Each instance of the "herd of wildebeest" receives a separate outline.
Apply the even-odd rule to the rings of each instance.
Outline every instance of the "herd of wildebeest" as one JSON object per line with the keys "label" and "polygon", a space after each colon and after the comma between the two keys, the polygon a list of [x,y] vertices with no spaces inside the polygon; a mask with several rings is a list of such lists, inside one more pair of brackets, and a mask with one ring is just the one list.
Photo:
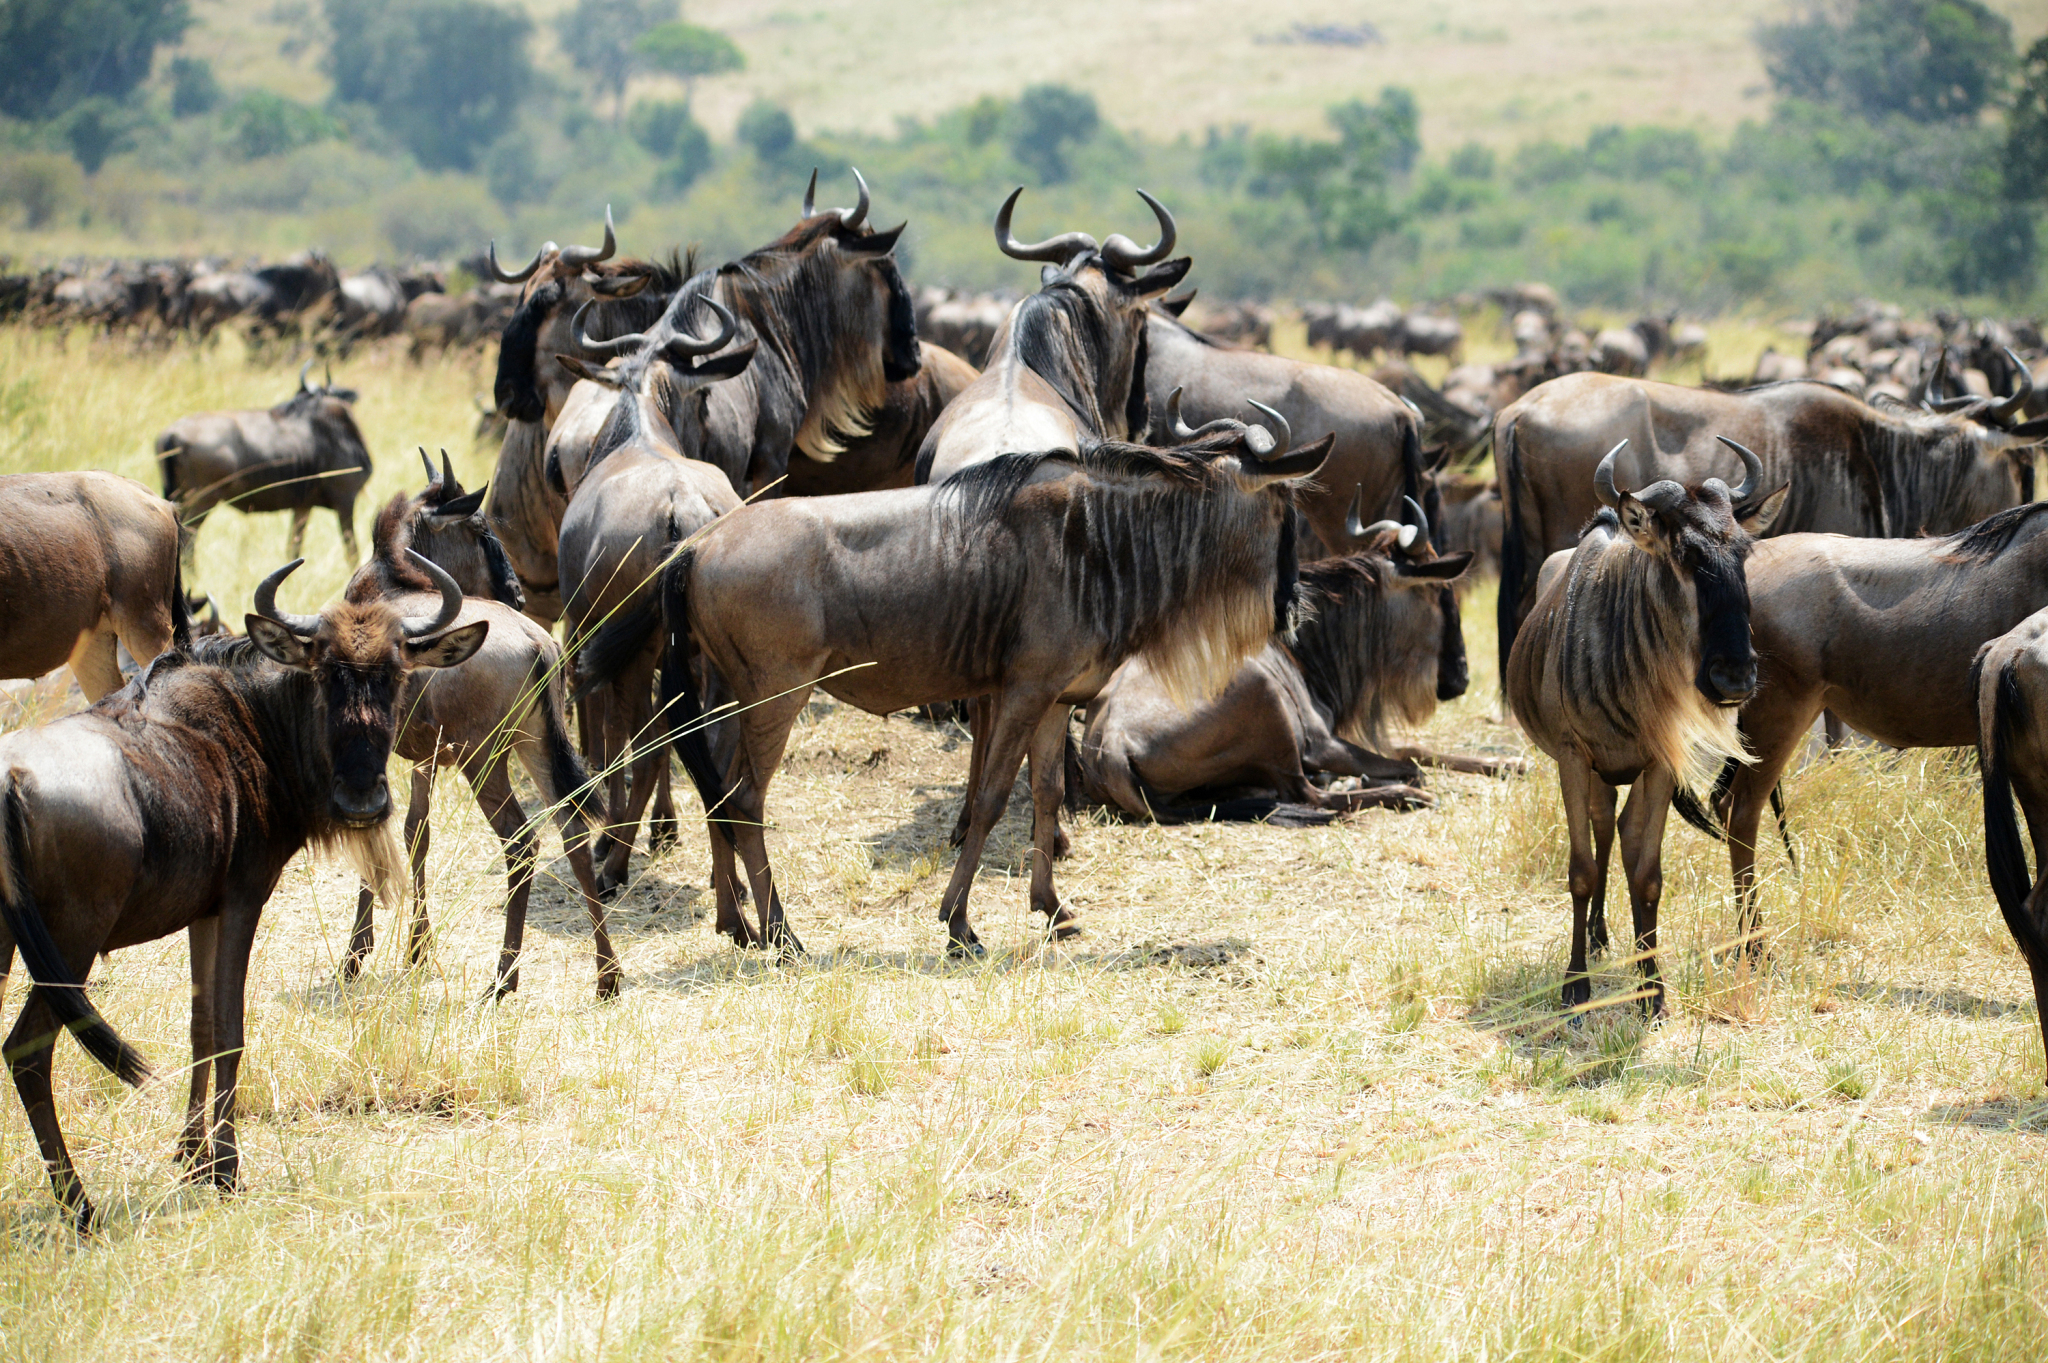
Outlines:
{"label": "herd of wildebeest", "polygon": [[[1667,316],[1588,341],[1538,287],[1506,292],[1519,357],[1434,387],[1399,364],[1380,371],[1290,360],[1188,326],[1173,216],[1147,194],[1158,238],[1015,237],[1016,191],[993,220],[1003,254],[1040,265],[1040,288],[977,322],[966,359],[919,331],[961,336],[971,300],[915,299],[859,180],[856,207],[804,211],[782,237],[730,263],[619,256],[609,214],[601,246],[547,246],[517,271],[480,261],[501,301],[494,409],[505,429],[489,487],[465,490],[446,455],[374,517],[371,553],[335,601],[304,615],[279,606],[311,510],[332,509],[354,560],[353,504],[372,467],[346,389],[308,382],[274,409],[187,416],[157,438],[162,497],[104,471],[0,478],[0,633],[10,677],[70,667],[91,708],[0,739],[0,970],[20,952],[33,980],[5,1053],[61,1206],[82,1230],[95,1218],[57,1125],[50,1071],[59,1030],[131,1084],[150,1069],[92,1006],[83,984],[96,955],[186,930],[193,977],[191,1101],[178,1152],[196,1177],[232,1187],[246,970],[259,917],[287,862],[311,846],[348,856],[364,881],[342,975],[354,980],[372,946],[372,904],[412,898],[409,957],[425,952],[429,807],[436,768],[459,768],[505,848],[506,924],[493,995],[515,990],[541,817],[553,818],[594,929],[600,999],[622,985],[605,915],[648,814],[651,846],[678,837],[668,756],[677,756],[705,807],[717,930],[747,947],[799,952],[767,854],[768,790],[813,689],[870,712],[965,718],[973,739],[942,913],[951,954],[980,953],[967,902],[984,845],[1027,761],[1032,812],[1029,901],[1054,939],[1080,930],[1055,888],[1063,808],[1086,800],[1133,819],[1323,824],[1351,810],[1428,806],[1425,767],[1519,776],[1521,761],[1395,745],[1468,682],[1458,590],[1476,558],[1497,567],[1505,702],[1558,769],[1569,826],[1573,926],[1564,1002],[1589,1004],[1588,953],[1606,949],[1605,868],[1618,825],[1645,1010],[1663,1009],[1656,957],[1662,829],[1672,807],[1730,846],[1739,941],[1758,951],[1754,863],[1763,811],[1816,719],[1895,747],[1979,747],[1994,896],[2048,1004],[2048,889],[2031,881],[2012,802],[2024,808],[2038,858],[2048,834],[2048,513],[2032,496],[2035,448],[2048,434],[2035,389],[2037,330],[1867,309],[1814,330],[1809,376],[1693,388],[1641,378],[1649,359],[1700,343]],[[292,512],[288,562],[263,578],[238,636],[188,591],[194,535],[216,506]],[[1430,316],[1310,307],[1311,339],[1353,351],[1447,349]],[[413,764],[403,850],[389,827],[391,754]],[[1452,472],[1475,444],[1491,450],[1497,482]],[[545,809],[523,808],[509,773],[516,756]]]}

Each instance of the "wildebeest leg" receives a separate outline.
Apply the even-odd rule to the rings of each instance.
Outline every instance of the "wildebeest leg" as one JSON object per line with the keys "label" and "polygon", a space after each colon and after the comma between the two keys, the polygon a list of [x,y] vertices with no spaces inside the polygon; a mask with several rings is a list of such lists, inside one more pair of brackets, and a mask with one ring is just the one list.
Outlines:
{"label": "wildebeest leg", "polygon": [[1418,764],[1462,773],[1492,776],[1525,774],[1528,768],[1526,760],[1519,758],[1488,758],[1437,753],[1431,750],[1415,746],[1404,746],[1396,749],[1396,755],[1413,761]]}
{"label": "wildebeest leg", "polygon": [[969,921],[967,903],[987,837],[1003,813],[1030,740],[1043,722],[1052,702],[1037,694],[1028,698],[1005,692],[991,698],[986,740],[988,753],[969,792],[971,818],[953,875],[942,900],[941,913],[948,926],[948,954],[957,955],[982,954],[983,949]]}
{"label": "wildebeest leg", "polygon": [[235,1132],[235,1111],[239,1066],[245,1038],[245,995],[248,961],[262,901],[258,899],[252,904],[229,901],[220,916],[215,954],[214,1013],[215,1084],[213,1098],[214,1122],[210,1156],[197,1171],[225,1192],[233,1189],[237,1183],[239,1156]]}
{"label": "wildebeest leg", "polygon": [[117,659],[117,635],[110,620],[101,620],[91,631],[80,634],[68,659],[68,667],[89,702],[95,702],[121,687],[123,682]]}
{"label": "wildebeest leg", "polygon": [[1786,696],[1784,686],[1773,686],[1767,680],[1744,710],[1741,730],[1757,760],[1737,767],[1730,787],[1727,808],[1723,816],[1730,850],[1732,877],[1737,906],[1737,933],[1752,960],[1762,957],[1761,920],[1758,912],[1755,868],[1758,834],[1762,813],[1787,764],[1821,709],[1817,696]]}
{"label": "wildebeest leg", "polygon": [[976,793],[985,768],[986,736],[994,700],[992,696],[984,695],[969,699],[966,703],[970,736],[970,752],[969,771],[961,806],[948,843],[956,849],[961,846],[966,836]]}
{"label": "wildebeest leg", "polygon": [[1610,935],[1605,916],[1605,905],[1611,849],[1615,833],[1617,790],[1602,780],[1592,783],[1589,796],[1594,837],[1595,865],[1594,887],[1588,914],[1589,949],[1596,954],[1604,954],[1609,947]]}
{"label": "wildebeest leg", "polygon": [[425,871],[430,839],[430,813],[435,766],[432,758],[415,764],[412,774],[410,798],[405,827],[406,844],[409,851],[413,878],[414,904],[407,950],[407,965],[416,967],[424,962],[428,944],[429,926],[425,889]]}
{"label": "wildebeest leg", "polygon": [[648,820],[650,854],[675,846],[680,840],[680,826],[672,792],[672,770],[667,751],[664,747],[657,757],[655,768],[655,783],[652,812]]}
{"label": "wildebeest leg", "polygon": [[464,765],[464,774],[484,816],[501,839],[508,883],[503,944],[490,997],[500,999],[518,988],[518,966],[534,868],[537,839],[513,793],[502,753],[491,753]]}
{"label": "wildebeest leg", "polygon": [[98,1216],[86,1195],[68,1153],[54,1109],[52,1074],[54,1043],[61,1028],[40,987],[30,987],[17,1022],[6,1038],[5,1049],[9,1069],[50,1177],[55,1196],[81,1234],[90,1234]]}
{"label": "wildebeest leg", "polygon": [[301,556],[305,534],[310,520],[310,508],[301,507],[292,509],[285,558],[291,560]]}
{"label": "wildebeest leg", "polygon": [[1846,740],[1846,726],[1831,708],[1822,712],[1826,749],[1831,752],[1840,749]]}
{"label": "wildebeest leg", "polygon": [[1434,806],[1435,796],[1420,787],[1420,769],[1407,760],[1386,758],[1328,732],[1317,735],[1305,735],[1307,751],[1300,754],[1302,771],[1357,777],[1365,786],[1360,791],[1331,795],[1315,790],[1302,776],[1302,784],[1311,794],[1298,798],[1312,805],[1355,810],[1373,806],[1409,809]]}
{"label": "wildebeest leg", "polygon": [[373,910],[376,892],[366,882],[360,887],[355,918],[347,950],[341,967],[340,976],[342,984],[350,984],[358,979],[364,964],[374,948],[374,933]]}
{"label": "wildebeest leg", "polygon": [[1646,770],[1634,784],[1621,819],[1622,856],[1629,887],[1638,964],[1650,992],[1642,1004],[1645,1014],[1654,1018],[1664,1011],[1664,987],[1656,957],[1661,888],[1661,844],[1675,784],[1671,773],[1660,765]]}
{"label": "wildebeest leg", "polygon": [[781,762],[791,727],[807,702],[812,687],[802,685],[743,709],[739,718],[742,749],[734,765],[737,780],[731,783],[731,793],[720,810],[753,890],[762,942],[771,947],[792,954],[804,951],[800,941],[789,927],[774,884],[765,844],[766,791]]}
{"label": "wildebeest leg", "polygon": [[[554,806],[554,817],[562,836],[565,852],[591,920],[598,963],[598,996],[602,999],[617,994],[620,981],[619,965],[609,937],[604,905],[597,892],[591,847],[593,832],[567,801],[558,798]],[[520,943],[514,940],[511,907],[508,901],[506,942],[516,963]],[[537,762],[529,762],[528,770],[542,790],[549,789]],[[523,898],[520,905],[520,932],[523,937],[525,903]],[[521,748],[523,761],[531,749]],[[507,799],[511,798],[509,782],[506,782]],[[501,957],[501,977],[504,963]]]}
{"label": "wildebeest leg", "polygon": [[608,703],[623,722],[614,731],[621,739],[613,750],[622,758],[631,750],[630,785],[623,811],[614,804],[611,815],[616,835],[602,871],[600,885],[610,889],[622,885],[626,880],[630,855],[646,808],[655,789],[657,769],[665,774],[667,753],[666,747],[651,742],[653,655],[635,661],[617,682]]}
{"label": "wildebeest leg", "polygon": [[1064,939],[1077,935],[1080,930],[1073,913],[1060,902],[1053,884],[1053,862],[1058,859],[1058,817],[1064,794],[1064,749],[1067,737],[1069,707],[1056,704],[1048,709],[1030,738],[1029,753],[1033,807],[1033,858],[1030,899],[1033,910],[1045,915],[1047,931],[1053,938]]}
{"label": "wildebeest leg", "polygon": [[351,504],[348,508],[335,508],[340,536],[351,570],[360,564],[360,553],[354,528]]}
{"label": "wildebeest leg", "polygon": [[194,1172],[207,1162],[206,1103],[215,1052],[214,1001],[215,962],[220,921],[218,915],[194,921],[187,930],[191,957],[192,999],[190,1031],[193,1059],[186,1119],[176,1156]]}
{"label": "wildebeest leg", "polygon": [[621,685],[613,682],[591,698],[597,701],[596,723],[600,736],[600,750],[595,769],[603,775],[606,794],[606,826],[603,838],[604,851],[598,882],[600,893],[610,897],[624,882],[638,825],[627,825],[624,815],[629,801],[626,712]]}
{"label": "wildebeest leg", "polygon": [[1566,1008],[1579,1008],[1591,1000],[1591,988],[1588,973],[1588,912],[1601,868],[1595,865],[1591,823],[1591,811],[1595,778],[1584,758],[1568,753],[1558,762],[1561,792],[1569,830],[1569,859],[1568,882],[1573,904],[1572,944],[1562,996]]}

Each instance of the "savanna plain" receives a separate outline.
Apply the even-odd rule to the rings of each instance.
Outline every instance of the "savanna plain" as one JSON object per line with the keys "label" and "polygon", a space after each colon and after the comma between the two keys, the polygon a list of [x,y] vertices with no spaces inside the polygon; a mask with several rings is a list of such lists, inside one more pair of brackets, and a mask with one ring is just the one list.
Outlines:
{"label": "savanna plain", "polygon": [[[1723,947],[1734,929],[1724,850],[1676,823],[1667,840],[1664,944],[1670,1015],[1647,1025],[1631,1006],[1632,967],[1610,958],[1582,1019],[1557,1012],[1569,919],[1555,772],[1539,756],[1526,779],[1436,775],[1434,810],[1361,815],[1323,829],[1129,826],[1081,814],[1059,880],[1087,933],[1048,949],[1024,907],[1027,802],[1020,795],[991,845],[974,904],[990,956],[950,963],[935,916],[968,749],[963,731],[818,702],[806,712],[771,798],[771,843],[808,958],[777,964],[713,934],[701,826],[687,818],[682,846],[643,860],[612,912],[628,982],[618,1001],[594,1003],[590,936],[551,827],[517,996],[482,1006],[502,921],[499,846],[457,776],[439,781],[429,870],[430,962],[409,970],[392,913],[361,983],[335,985],[357,886],[338,864],[295,862],[267,911],[252,967],[241,1195],[225,1200],[181,1182],[170,1154],[182,1111],[188,984],[182,938],[123,952],[95,973],[98,1006],[159,1068],[157,1082],[129,1092],[65,1042],[56,1100],[107,1230],[81,1244],[60,1219],[18,1104],[0,1109],[0,1359],[395,1358],[2035,1359],[2048,1335],[2048,1119],[2040,1035],[2025,972],[1984,886],[1975,763],[1965,754],[1850,751],[1805,765],[1787,786],[1799,866],[1773,850],[1764,895],[1769,965],[1753,974]],[[0,470],[104,466],[154,484],[149,439],[181,412],[278,401],[297,363],[220,344],[162,352],[0,329]],[[447,447],[471,487],[491,470],[470,428],[487,361],[366,351],[338,364],[379,467],[362,508],[418,483],[414,446]],[[1437,747],[1506,754],[1524,746],[1499,716],[1490,584],[1464,600],[1475,684],[1423,736]],[[237,622],[255,581],[282,558],[286,519],[219,513],[200,536],[200,583]],[[348,572],[330,518],[319,516],[284,605],[308,610]],[[28,696],[7,722],[45,720],[63,701]]]}

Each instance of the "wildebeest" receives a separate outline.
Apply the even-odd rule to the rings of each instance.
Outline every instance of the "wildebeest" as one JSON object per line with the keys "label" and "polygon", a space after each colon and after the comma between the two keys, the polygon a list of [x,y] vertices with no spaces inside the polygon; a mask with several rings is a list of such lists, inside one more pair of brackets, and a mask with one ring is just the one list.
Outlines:
{"label": "wildebeest", "polygon": [[336,515],[341,538],[352,566],[359,558],[353,520],[354,502],[372,472],[371,460],[351,411],[358,395],[354,390],[306,384],[311,361],[301,371],[298,393],[271,409],[212,412],[179,418],[155,442],[165,498],[176,508],[182,532],[181,555],[187,575],[192,575],[194,540],[212,509],[223,504],[244,512],[291,511],[287,556],[298,557],[312,510],[325,507]]}
{"label": "wildebeest", "polygon": [[[1995,899],[2032,977],[2043,1041],[2048,1044],[2048,645],[2048,610],[2042,610],[1983,647],[1972,670],[1984,806],[1987,871]],[[2040,876],[2031,875],[2013,808],[2015,796],[2025,816]]]}
{"label": "wildebeest", "polygon": [[882,404],[869,413],[867,433],[846,440],[843,448],[827,463],[798,449],[791,452],[785,480],[772,493],[796,496],[832,495],[913,485],[917,455],[924,439],[945,409],[978,377],[978,371],[964,359],[941,346],[919,340],[919,369],[913,377],[888,383]]}
{"label": "wildebeest", "polygon": [[0,678],[35,678],[66,664],[88,701],[95,701],[122,686],[116,645],[144,663],[170,645],[182,595],[177,521],[172,507],[129,479],[97,471],[0,476]]}
{"label": "wildebeest", "polygon": [[1785,505],[1786,488],[1760,498],[1764,466],[1758,456],[1729,440],[1746,472],[1734,490],[1712,477],[1689,487],[1667,478],[1628,493],[1616,486],[1617,446],[1600,461],[1593,476],[1602,511],[1588,524],[1563,571],[1551,579],[1513,645],[1504,679],[1510,705],[1534,743],[1557,760],[1570,841],[1569,887],[1573,903],[1572,948],[1562,997],[1569,1008],[1588,1003],[1587,951],[1607,946],[1604,906],[1607,860],[1615,827],[1616,787],[1633,787],[1619,824],[1647,1012],[1662,1011],[1663,987],[1655,956],[1664,822],[1675,791],[1710,779],[1712,759],[1741,755],[1732,714],[1756,689],[1757,652],[1752,646],[1744,567],[1753,539]]}
{"label": "wildebeest", "polygon": [[1152,405],[1151,443],[1164,443],[1172,436],[1166,398],[1178,388],[1182,410],[1195,425],[1240,412],[1245,401],[1255,401],[1278,413],[1294,430],[1336,433],[1333,451],[1321,480],[1297,491],[1297,506],[1312,533],[1300,549],[1303,560],[1348,552],[1354,547],[1346,538],[1347,515],[1357,490],[1362,487],[1364,513],[1375,518],[1398,515],[1404,496],[1431,512],[1435,506],[1421,452],[1420,423],[1413,410],[1375,380],[1358,371],[1219,346],[1156,307],[1146,317],[1142,380]]}
{"label": "wildebeest", "polygon": [[[1364,550],[1300,566],[1292,631],[1279,632],[1208,701],[1185,709],[1165,688],[1141,655],[1124,664],[1090,703],[1079,758],[1086,793],[1129,814],[1170,823],[1211,817],[1264,819],[1284,826],[1327,822],[1337,811],[1372,806],[1412,807],[1432,803],[1414,762],[1385,758],[1388,722],[1418,723],[1468,685],[1456,598],[1445,585],[1464,571],[1471,554],[1436,555],[1419,511],[1410,504],[1411,522],[1358,523],[1355,505],[1346,538]],[[1357,792],[1327,794],[1308,781],[1316,773],[1355,777],[1363,783]]]}
{"label": "wildebeest", "polygon": [[1599,508],[1590,493],[1591,473],[1607,448],[1625,437],[1631,442],[1618,477],[1641,484],[1668,478],[1691,483],[1730,463],[1713,436],[1721,433],[1750,447],[1763,459],[1767,484],[1788,483],[1789,495],[1772,533],[1819,531],[1877,538],[1954,531],[2031,497],[2031,454],[2022,457],[2010,425],[2017,403],[1986,401],[1956,412],[1933,414],[1878,408],[1819,383],[1793,381],[1734,394],[1581,372],[1544,384],[1501,412],[1494,426],[1506,518],[1499,611],[1501,656],[1505,660],[1519,621],[1535,598],[1535,570],[1547,555],[1571,546],[1579,528]]}
{"label": "wildebeest", "polygon": [[1469,551],[1475,556],[1472,570],[1460,578],[1461,586],[1476,577],[1498,575],[1504,526],[1501,495],[1497,481],[1477,477],[1444,475],[1436,479],[1441,508],[1433,541],[1443,551]]}
{"label": "wildebeest", "polygon": [[[560,532],[559,561],[566,639],[576,659],[580,700],[591,717],[585,748],[609,786],[609,819],[603,836],[600,890],[608,893],[623,883],[642,815],[659,779],[663,792],[655,813],[657,829],[673,829],[675,816],[666,792],[668,748],[650,731],[659,616],[657,581],[663,559],[679,544],[741,502],[723,472],[700,459],[709,388],[744,371],[758,354],[753,342],[722,354],[738,331],[735,316],[708,296],[680,294],[652,332],[601,344],[631,353],[606,370],[576,363],[591,383],[609,389],[616,398],[568,501]],[[708,337],[680,331],[675,316],[701,302],[718,324]],[[632,752],[630,796],[624,764]]]}
{"label": "wildebeest", "polygon": [[1145,249],[1118,233],[1101,243],[1086,233],[1070,232],[1033,244],[1018,243],[1010,227],[1021,186],[1007,198],[994,221],[998,247],[1010,258],[1043,263],[1040,289],[1014,306],[994,341],[985,372],[954,400],[928,434],[918,455],[917,482],[939,483],[970,466],[1008,452],[1081,450],[1094,441],[1141,439],[1149,417],[1145,368],[1148,304],[1178,285],[1193,262],[1167,260],[1178,236],[1172,215],[1148,193],[1137,191],[1159,220],[1160,238]]}
{"label": "wildebeest", "polygon": [[[411,616],[381,600],[334,603],[312,617],[280,614],[274,594],[296,561],[266,576],[256,591],[246,639],[203,639],[163,654],[132,683],[83,713],[0,738],[0,965],[10,965],[17,945],[34,982],[4,1049],[60,1204],[83,1232],[96,1218],[71,1162],[54,1110],[51,1075],[56,1034],[67,1027],[93,1057],[131,1085],[149,1077],[147,1062],[96,1012],[83,986],[96,955],[187,930],[193,971],[193,1082],[180,1152],[197,1175],[227,1189],[236,1183],[235,1092],[244,1043],[244,992],[250,949],[261,912],[287,862],[310,844],[349,851],[372,882],[391,884],[403,877],[386,821],[390,803],[385,771],[404,682],[418,668],[454,666],[476,651],[490,626],[480,621],[450,629],[463,605],[460,590],[437,569],[422,565],[441,590],[433,615]],[[210,1070],[215,1084],[211,1120],[205,1110]]]}
{"label": "wildebeest", "polygon": [[1732,868],[1744,932],[1755,932],[1755,848],[1762,809],[1812,721],[1826,708],[1856,730],[1892,747],[1962,747],[1978,741],[1978,716],[1969,671],[1979,649],[2048,604],[2048,502],[2010,508],[1945,539],[1870,540],[1828,535],[1795,535],[1761,541],[1748,564],[1752,630],[1761,665],[1758,685],[1739,722],[1754,761],[1723,770],[1715,798],[1730,845]]}
{"label": "wildebeest", "polygon": [[341,281],[334,264],[318,251],[309,251],[282,262],[245,270],[210,270],[197,274],[186,288],[186,323],[204,336],[220,324],[238,316],[248,316],[259,329],[279,334],[296,323],[303,314],[337,290]]}
{"label": "wildebeest", "polygon": [[[439,472],[427,461],[428,485],[419,496],[396,495],[375,520],[372,559],[350,579],[343,600],[360,605],[381,599],[400,611],[421,612],[432,607],[437,581],[410,559],[412,553],[445,571],[465,595],[456,625],[486,622],[489,630],[478,650],[458,665],[411,677],[397,705],[396,753],[414,764],[405,829],[415,892],[408,954],[415,963],[423,956],[428,923],[425,874],[434,773],[439,766],[461,769],[486,820],[502,841],[508,882],[505,935],[492,991],[497,997],[516,989],[526,913],[538,852],[538,834],[511,787],[509,761],[516,755],[561,831],[565,852],[592,922],[598,970],[597,997],[610,997],[619,987],[619,968],[597,891],[589,838],[604,816],[589,774],[572,746],[565,724],[561,650],[547,631],[521,613],[521,589],[480,508],[485,489],[464,492],[444,451]],[[354,979],[373,947],[373,886],[362,889],[342,977]]]}
{"label": "wildebeest", "polygon": [[[1312,473],[1328,452],[1329,439],[1283,454],[1265,431],[1234,424],[1174,451],[1104,441],[1083,451],[1002,454],[937,485],[828,498],[761,501],[731,512],[679,553],[663,577],[663,714],[708,811],[721,925],[743,939],[798,950],[773,883],[762,833],[767,793],[794,721],[815,686],[874,714],[969,697],[991,698],[969,828],[942,905],[951,952],[980,951],[966,908],[985,837],[1001,814],[1026,751],[1031,756],[1035,846],[1030,901],[1057,936],[1076,930],[1053,888],[1051,872],[1069,704],[1093,694],[1128,657],[1143,653],[1176,696],[1202,699],[1267,642],[1282,595],[1281,528],[1291,513],[1275,484]],[[736,701],[737,749],[730,764],[715,763],[705,736],[693,665],[701,650]],[[750,880],[760,921],[757,934],[728,899],[736,850]]]}

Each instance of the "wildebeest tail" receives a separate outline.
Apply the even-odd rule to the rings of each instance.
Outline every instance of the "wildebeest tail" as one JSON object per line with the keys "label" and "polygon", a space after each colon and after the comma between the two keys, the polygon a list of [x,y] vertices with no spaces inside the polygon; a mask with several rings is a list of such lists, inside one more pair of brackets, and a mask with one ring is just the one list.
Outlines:
{"label": "wildebeest tail", "polygon": [[158,438],[155,448],[160,472],[163,499],[175,504],[177,500],[177,455],[183,452],[181,444],[174,436],[167,433]]}
{"label": "wildebeest tail", "polygon": [[565,804],[590,827],[604,827],[606,820],[604,805],[592,777],[569,737],[565,720],[564,687],[559,669],[545,656],[537,660],[528,683],[534,690],[543,725],[543,742],[553,799]]}
{"label": "wildebeest tail", "polygon": [[733,840],[723,820],[715,813],[730,794],[712,753],[694,666],[697,650],[688,622],[688,587],[694,563],[694,548],[684,547],[675,554],[661,576],[658,593],[660,621],[664,639],[660,672],[660,705],[656,721],[664,739],[670,741],[703,802],[711,835],[730,845]]}
{"label": "wildebeest tail", "polygon": [[175,564],[170,591],[169,607],[172,623],[172,647],[182,652],[187,649],[191,641],[193,628],[191,604],[186,596],[182,582],[182,563]]}
{"label": "wildebeest tail", "polygon": [[[1731,788],[1740,764],[1735,759],[1727,759],[1717,775],[1708,803],[1703,804],[1691,789],[1680,785],[1673,793],[1672,808],[1685,822],[1718,841],[1728,841],[1728,833],[1713,810],[1721,804]],[[1789,861],[1797,869],[1797,857],[1789,832],[1781,782],[1772,787],[1769,800]]]}
{"label": "wildebeest tail", "polygon": [[[2026,907],[2031,888],[2025,849],[2014,808],[2008,753],[2023,703],[2013,661],[2008,659],[1997,680],[1991,732],[1980,735],[1987,867],[1991,886],[2004,919],[2022,953],[2036,972],[2048,967],[2048,942],[2044,942]],[[1973,694],[1982,694],[1976,685],[1973,677]]]}
{"label": "wildebeest tail", "polygon": [[647,591],[613,613],[577,644],[573,661],[574,688],[570,698],[572,703],[580,703],[591,691],[618,678],[642,651],[660,623],[659,592]]}
{"label": "wildebeest tail", "polygon": [[[1508,661],[1518,626],[1519,601],[1523,591],[1523,580],[1528,570],[1520,520],[1521,474],[1515,423],[1510,422],[1502,434],[1495,451],[1504,519],[1497,610],[1499,677],[1504,688],[1508,672]],[[1694,818],[1679,805],[1681,815],[1692,823]]]}
{"label": "wildebeest tail", "polygon": [[81,981],[76,980],[41,915],[22,872],[20,856],[29,839],[25,775],[18,770],[9,772],[0,793],[5,815],[0,817],[0,917],[14,938],[37,989],[88,1054],[130,1086],[138,1086],[152,1076],[147,1061],[96,1012]]}

